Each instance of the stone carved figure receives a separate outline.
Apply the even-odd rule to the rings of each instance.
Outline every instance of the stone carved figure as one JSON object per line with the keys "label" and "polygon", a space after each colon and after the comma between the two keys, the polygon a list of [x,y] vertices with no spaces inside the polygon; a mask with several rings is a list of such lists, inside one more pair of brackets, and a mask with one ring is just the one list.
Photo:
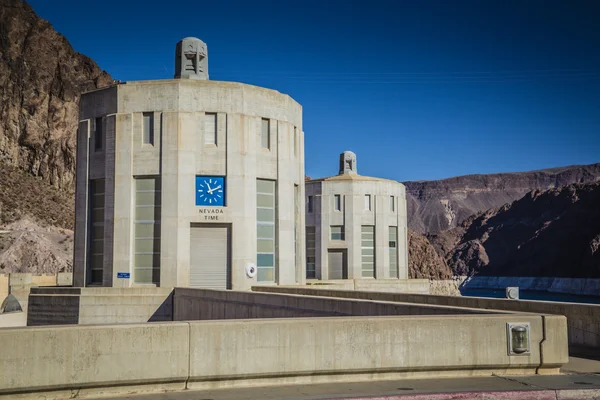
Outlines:
{"label": "stone carved figure", "polygon": [[339,173],[340,175],[345,174],[357,174],[357,167],[356,156],[354,152],[348,151],[344,151],[340,156],[340,166]]}
{"label": "stone carved figure", "polygon": [[206,44],[198,38],[189,37],[183,39],[177,43],[176,49],[175,66],[175,79],[183,78],[207,80],[208,78],[208,57]]}

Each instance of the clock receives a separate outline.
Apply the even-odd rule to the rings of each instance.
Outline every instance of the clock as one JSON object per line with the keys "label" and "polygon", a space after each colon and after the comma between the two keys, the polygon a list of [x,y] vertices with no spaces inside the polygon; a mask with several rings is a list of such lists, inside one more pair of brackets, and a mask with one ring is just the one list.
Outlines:
{"label": "clock", "polygon": [[196,176],[196,206],[225,206],[225,178],[217,176]]}

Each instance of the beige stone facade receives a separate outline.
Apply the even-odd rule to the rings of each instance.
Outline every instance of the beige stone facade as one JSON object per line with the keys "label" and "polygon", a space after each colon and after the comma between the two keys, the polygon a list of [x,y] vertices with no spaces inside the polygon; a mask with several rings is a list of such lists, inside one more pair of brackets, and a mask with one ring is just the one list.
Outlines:
{"label": "beige stone facade", "polygon": [[356,165],[356,156],[350,152],[345,152],[340,157],[340,174],[328,178],[306,181],[306,203],[307,278],[323,280],[342,279],[408,279],[407,220],[405,186],[395,181],[358,175]]}
{"label": "beige stone facade", "polygon": [[[168,287],[212,287],[244,290],[258,284],[295,284],[304,282],[304,143],[301,106],[290,97],[276,91],[239,83],[185,79],[129,82],[84,94],[81,99],[78,137],[74,271],[74,286],[91,286],[127,287],[145,285]],[[198,191],[210,192],[211,188],[199,189],[197,181],[214,179],[211,195],[221,192],[224,198],[223,205],[197,204]],[[273,191],[272,196],[257,194],[257,186]],[[257,217],[269,220],[265,226],[257,226]],[[203,268],[211,268],[210,276],[204,275]],[[260,265],[272,257],[271,266]],[[271,205],[265,211],[260,208],[266,202]],[[203,242],[208,248],[198,249]],[[265,234],[271,239],[260,239]]]}

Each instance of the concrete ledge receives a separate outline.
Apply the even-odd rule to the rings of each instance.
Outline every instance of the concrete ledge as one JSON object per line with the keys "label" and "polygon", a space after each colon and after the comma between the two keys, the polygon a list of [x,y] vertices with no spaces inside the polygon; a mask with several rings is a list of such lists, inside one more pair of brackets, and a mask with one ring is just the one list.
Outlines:
{"label": "concrete ledge", "polygon": [[[133,325],[6,328],[0,330],[0,341],[3,347],[0,356],[0,394],[16,395],[21,392],[49,392],[62,389],[81,390],[92,393],[89,389],[116,386],[152,385],[154,390],[164,387],[183,389],[188,376],[189,366],[189,326],[185,323],[158,323]],[[60,394],[56,393],[48,398],[62,398]],[[121,387],[120,392],[127,391]]]}
{"label": "concrete ledge", "polygon": [[[8,328],[0,330],[0,343],[4,344],[0,357],[0,394],[12,398],[36,398],[43,394],[47,400],[69,398],[75,393],[78,398],[112,394],[206,388],[241,387],[307,383],[349,382],[428,377],[450,377],[535,374],[539,370],[549,371],[567,362],[564,351],[555,351],[566,347],[566,325],[564,317],[508,314],[432,316],[350,317],[201,321],[146,324]],[[512,356],[507,353],[507,322],[526,322],[530,324],[531,354]],[[548,318],[552,321],[543,326]]]}
{"label": "concrete ledge", "polygon": [[286,287],[264,287],[256,286],[251,289],[256,292],[273,293],[281,293],[301,295],[358,299],[419,304],[439,305],[457,307],[477,308],[483,310],[502,310],[515,312],[563,315],[567,317],[569,345],[596,350],[600,349],[600,305],[524,300],[517,300],[456,296],[429,295],[359,291],[332,290],[327,288],[290,286]]}

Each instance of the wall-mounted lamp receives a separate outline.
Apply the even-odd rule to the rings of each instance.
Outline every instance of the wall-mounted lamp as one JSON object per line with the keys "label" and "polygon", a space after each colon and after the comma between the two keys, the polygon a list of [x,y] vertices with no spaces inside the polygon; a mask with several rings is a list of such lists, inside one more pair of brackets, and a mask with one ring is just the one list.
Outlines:
{"label": "wall-mounted lamp", "polygon": [[529,355],[531,347],[530,344],[530,325],[527,321],[527,323],[508,323],[507,326],[508,352],[509,355]]}

